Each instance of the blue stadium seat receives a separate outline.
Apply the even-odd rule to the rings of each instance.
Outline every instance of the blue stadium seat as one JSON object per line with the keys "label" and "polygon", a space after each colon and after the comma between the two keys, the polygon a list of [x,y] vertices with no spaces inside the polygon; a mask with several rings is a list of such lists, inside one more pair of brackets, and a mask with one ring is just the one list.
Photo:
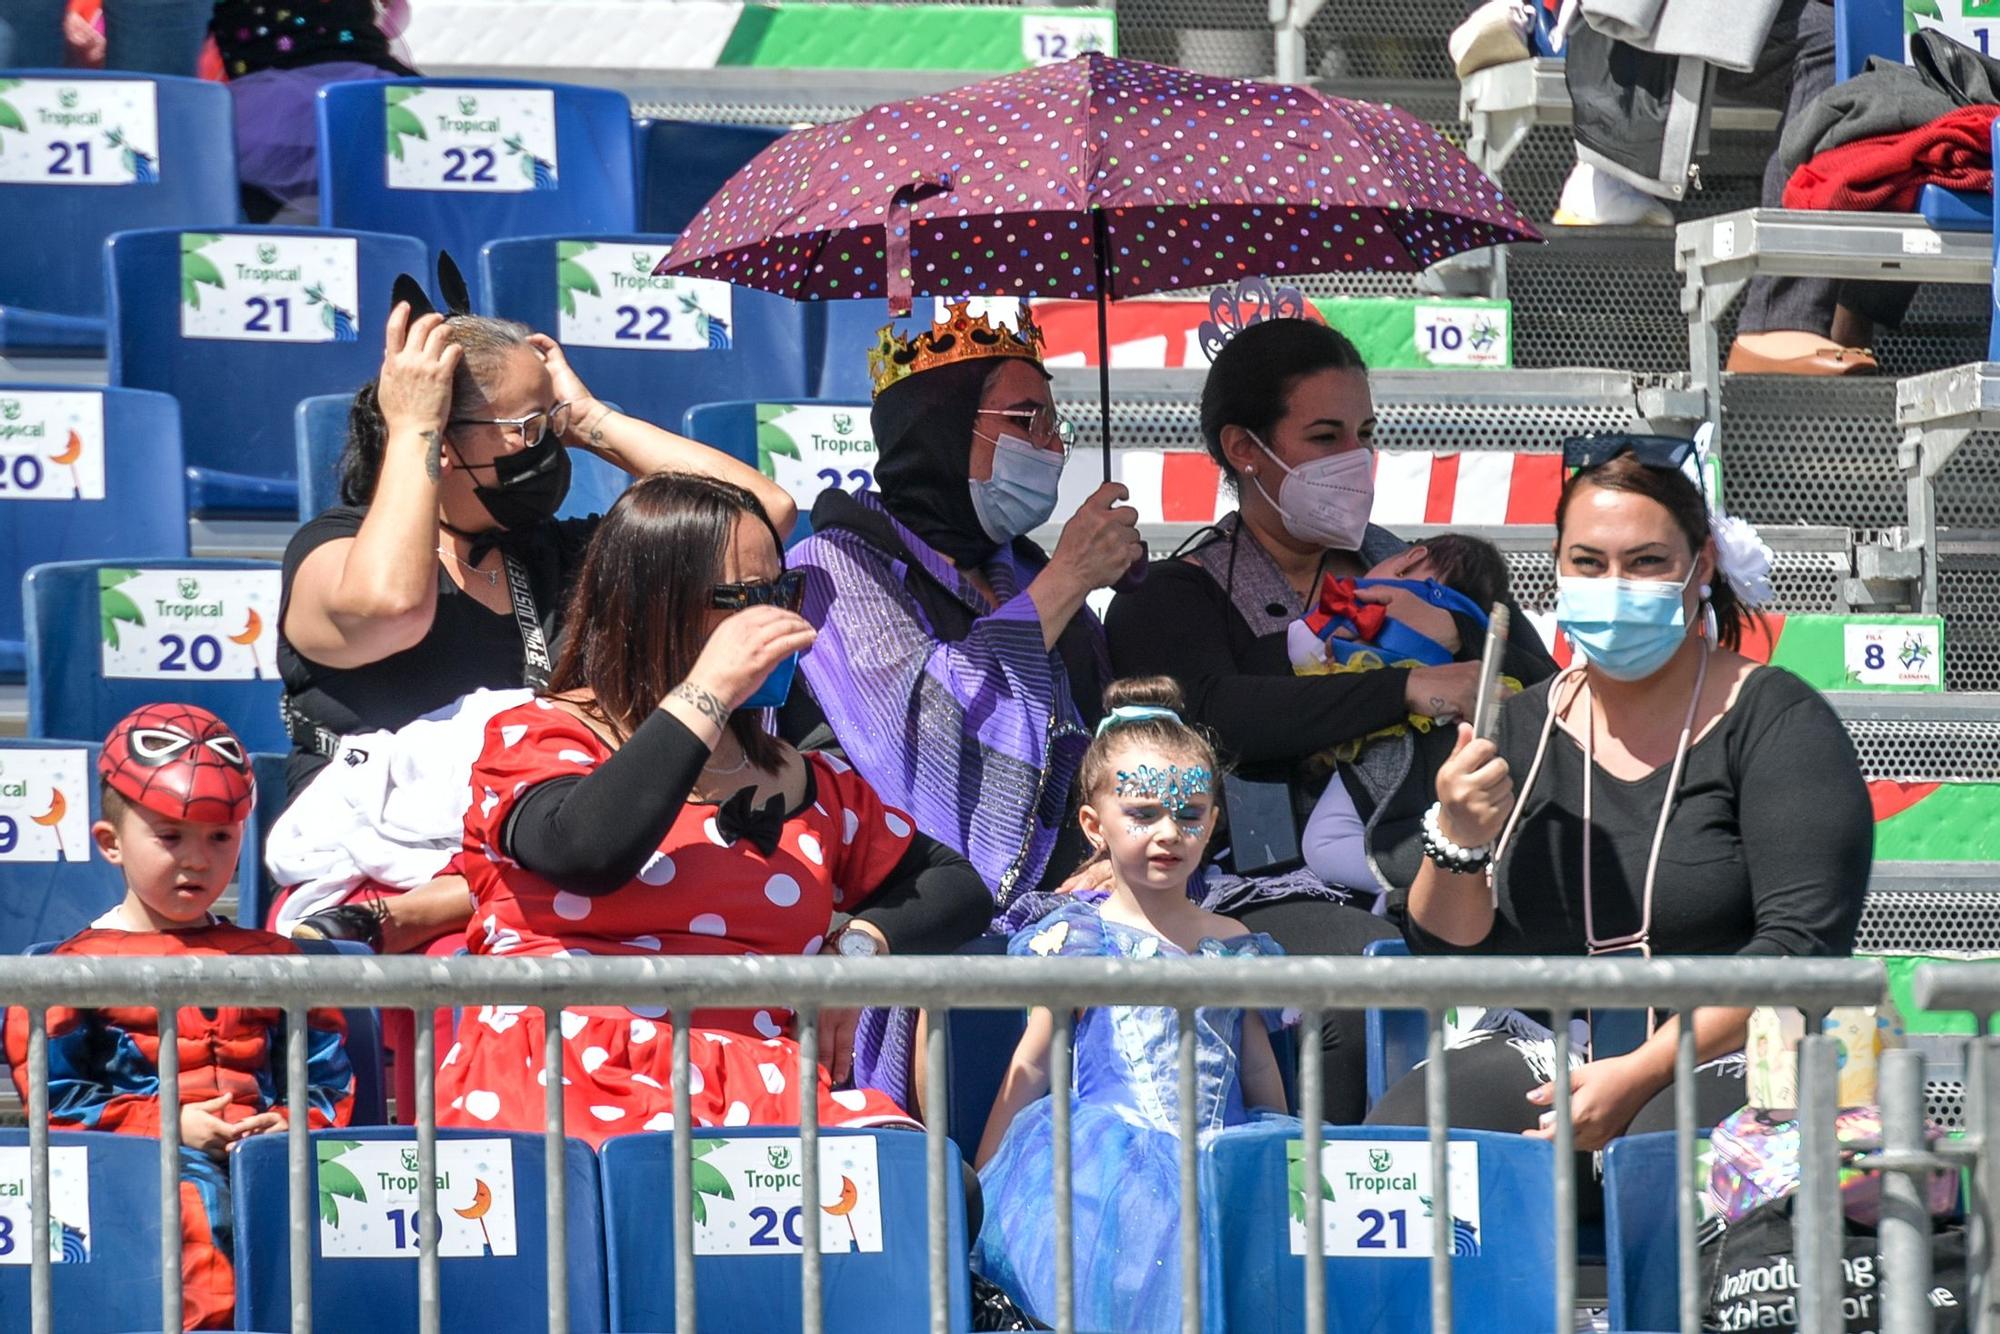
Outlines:
{"label": "blue stadium seat", "polygon": [[[575,235],[625,232],[636,226],[631,106],[623,94],[607,89],[498,80],[461,79],[443,80],[404,79],[334,83],[318,93],[321,225],[402,232],[420,236],[434,255],[440,250],[451,251],[478,298],[481,279],[475,260],[482,246],[499,238],[539,235],[560,231]],[[549,187],[518,191],[417,190],[388,187],[385,166],[387,91],[398,87],[479,90],[553,90],[556,127],[556,179]]]}
{"label": "blue stadium seat", "polygon": [[[50,1134],[51,1148],[84,1146],[88,1155],[88,1260],[82,1263],[56,1263],[51,1266],[53,1328],[61,1334],[106,1334],[158,1327],[161,1296],[158,1146],[157,1140],[113,1133],[55,1131]],[[30,1266],[24,1263],[0,1265],[0,1327],[24,1331],[30,1327]],[[24,1163],[29,1134],[25,1128],[0,1129],[0,1147],[18,1151]],[[24,1225],[13,1234],[15,1245],[26,1247],[28,1234]],[[65,1198],[52,1187],[52,1205]]]}
{"label": "blue stadium seat", "polygon": [[[924,1135],[894,1130],[822,1130],[823,1141],[843,1136],[870,1136],[876,1139],[885,1247],[880,1253],[823,1253],[824,1327],[829,1334],[857,1334],[927,1328],[929,1289]],[[612,1138],[601,1149],[605,1234],[613,1329],[657,1332],[674,1327],[672,1135],[639,1133]],[[761,1334],[800,1327],[802,1304],[798,1256],[696,1255],[700,1328],[707,1334]],[[951,1328],[969,1328],[966,1225],[961,1174],[955,1159],[947,1169]],[[793,1128],[747,1127],[736,1130],[695,1130],[697,1139],[795,1135]]]}
{"label": "blue stadium seat", "polygon": [[[680,429],[683,434],[755,466],[759,461],[757,438],[757,400],[735,400],[701,403],[689,408],[683,416]],[[801,499],[798,519],[788,539],[788,545],[795,545],[811,533],[810,498]],[[860,400],[848,402],[798,399],[769,398],[765,402],[812,401],[822,406],[848,408],[865,420],[870,407],[865,397]]]}
{"label": "blue stadium seat", "polygon": [[103,672],[104,628],[108,624],[125,636],[150,633],[147,626],[129,624],[129,618],[107,618],[101,612],[100,571],[127,568],[180,571],[198,580],[203,571],[276,570],[265,562],[216,560],[134,562],[82,561],[35,566],[25,579],[29,736],[101,739],[120,718],[141,704],[169,700],[206,707],[228,722],[251,752],[290,749],[277,711],[281,688],[271,654],[275,639],[275,608],[263,620],[258,679],[205,680],[194,666],[194,646],[159,641],[165,660],[182,669],[172,678],[106,677]]}
{"label": "blue stadium seat", "polygon": [[[63,802],[72,817],[81,810],[83,819],[69,824],[74,836],[62,835],[56,861],[0,860],[0,954],[18,954],[38,942],[59,942],[122,901],[124,890],[121,872],[97,854],[87,829],[99,816],[98,744],[79,741],[0,738],[0,784],[28,779],[27,770],[16,752],[53,750],[80,754],[83,776],[81,790],[62,790]],[[24,835],[47,839],[24,823],[53,809],[45,783],[29,780],[27,798],[0,797],[0,846],[18,848]]]}
{"label": "blue stadium seat", "polygon": [[[1835,81],[1844,81],[1860,73],[1872,55],[1890,62],[1903,63],[1906,57],[1905,7],[1900,0],[1833,0],[1835,29]],[[1937,230],[1983,232],[1993,230],[1992,196],[1925,185],[1920,192],[1917,211]]]}
{"label": "blue stadium seat", "polygon": [[356,242],[357,302],[352,338],[318,343],[181,337],[182,231],[170,229],[120,233],[106,252],[111,292],[110,382],[174,394],[181,404],[183,445],[189,467],[189,507],[197,514],[259,514],[290,519],[297,513],[294,413],[299,398],[354,389],[378,371],[390,288],[397,273],[424,269],[424,247],[412,237],[359,232],[335,234],[290,228],[231,229],[281,246],[287,237],[350,237]]}
{"label": "blue stadium seat", "polygon": [[[51,175],[46,183],[0,182],[0,210],[17,242],[0,253],[0,354],[57,357],[99,357],[106,351],[106,296],[99,253],[106,238],[119,230],[163,226],[228,227],[240,218],[232,98],[227,88],[204,80],[68,70],[10,70],[6,78],[48,79],[71,85],[100,80],[145,80],[154,84],[160,149],[153,182],[112,185],[65,184],[63,175]],[[50,166],[70,165],[52,158]]]}
{"label": "blue stadium seat", "polygon": [[[989,1117],[1026,1024],[1027,1014],[1022,1010],[984,1010],[953,1008],[947,1012],[948,1130],[962,1157],[969,1162],[975,1158]],[[1005,955],[1008,939],[998,935],[977,937],[957,952],[972,955]]]}
{"label": "blue stadium seat", "polygon": [[[352,1125],[356,1127],[389,1126],[387,1055],[381,1013],[374,1008],[350,1008],[342,1011],[347,1027],[346,1044],[355,1079]],[[360,942],[299,940],[295,942],[302,954],[373,957],[373,952]],[[244,926],[262,926],[245,915],[239,906],[237,921]]]}
{"label": "blue stadium seat", "polygon": [[[2000,319],[1990,320],[1988,360],[2000,357]],[[1995,247],[1995,267],[1994,290],[1996,300],[2000,300],[2000,232],[1996,232]],[[2000,146],[2000,122],[1996,122],[1994,130],[1994,143]],[[2000,193],[2000,178],[1996,178],[1995,191]]]}
{"label": "blue stadium seat", "polygon": [[680,232],[732,176],[787,131],[783,127],[651,119],[635,122],[635,146],[639,187],[639,227],[648,232]]}
{"label": "blue stadium seat", "polygon": [[1604,1160],[1605,1233],[1610,1327],[1613,1331],[1664,1330],[1678,1326],[1678,1252],[1675,1136],[1671,1131],[1617,1138],[1607,1148]]}
{"label": "blue stadium seat", "polygon": [[[800,304],[766,293],[740,287],[733,289],[727,347],[708,350],[643,350],[564,344],[565,356],[594,395],[656,425],[676,431],[690,406],[722,399],[761,398],[781,401],[805,397],[807,356],[806,312]],[[642,247],[663,257],[673,242],[672,236],[635,234],[596,236],[578,235],[525,237],[492,243],[480,253],[487,313],[520,321],[561,341],[557,249],[560,239]]]}
{"label": "blue stadium seat", "polygon": [[287,768],[289,755],[283,753],[253,753],[251,757],[257,786],[257,796],[253,825],[258,863],[254,874],[247,874],[238,887],[236,920],[245,926],[265,927],[268,909],[280,887],[272,883],[263,863],[263,846],[288,802]]}
{"label": "blue stadium seat", "polygon": [[353,399],[351,391],[304,398],[296,405],[294,419],[298,489],[298,517],[302,523],[339,502],[338,463],[345,445],[348,418]]}
{"label": "blue stadium seat", "polygon": [[44,392],[93,394],[101,398],[104,430],[103,499],[14,499],[24,459],[38,471],[61,471],[52,458],[65,451],[61,436],[36,453],[0,458],[0,550],[0,681],[21,680],[27,667],[20,582],[31,564],[91,558],[180,559],[188,555],[188,528],[178,406],[166,395],[127,390],[22,384],[0,386],[0,418],[33,417],[35,397]]}
{"label": "blue stadium seat", "polygon": [[[1300,1128],[1289,1120],[1273,1120],[1226,1129],[1204,1146],[1202,1159],[1205,1326],[1235,1330],[1298,1329],[1303,1325],[1303,1257],[1290,1254],[1286,1143],[1300,1139]],[[1504,1334],[1552,1327],[1553,1237],[1552,1150],[1547,1142],[1513,1135],[1459,1130],[1451,1139],[1476,1144],[1479,1162],[1481,1223],[1476,1252],[1454,1260],[1454,1328],[1472,1334]],[[1425,1259],[1330,1257],[1326,1262],[1329,1331],[1407,1330],[1429,1327],[1430,1298]],[[1325,1140],[1422,1141],[1422,1128],[1326,1127]],[[1325,1208],[1352,1207],[1353,1193],[1339,1189]],[[1410,1219],[1411,1227],[1428,1226],[1428,1219]]]}
{"label": "blue stadium seat", "polygon": [[[517,1249],[513,1256],[447,1257],[439,1261],[443,1327],[456,1330],[541,1331],[547,1325],[544,1150],[540,1135],[441,1129],[438,1140],[499,1139],[510,1141]],[[246,1140],[231,1157],[234,1197],[238,1327],[246,1329],[288,1328],[290,1318],[287,1143],[281,1134]],[[418,1329],[416,1249],[406,1258],[325,1258],[315,1233],[312,1290],[314,1324],[329,1329],[354,1328],[362,1322],[374,1334],[394,1334]],[[587,1144],[573,1139],[567,1143],[565,1181],[568,1242],[568,1291],[571,1331],[599,1331],[606,1328],[602,1221],[598,1163]],[[399,1128],[367,1128],[314,1132],[314,1141],[383,1141],[415,1147],[415,1131]],[[337,1209],[346,1201],[329,1197]]]}

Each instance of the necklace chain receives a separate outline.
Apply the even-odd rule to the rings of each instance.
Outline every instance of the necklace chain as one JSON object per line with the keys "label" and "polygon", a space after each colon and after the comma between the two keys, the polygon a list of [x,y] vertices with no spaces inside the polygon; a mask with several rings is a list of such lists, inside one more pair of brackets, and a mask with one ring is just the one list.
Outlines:
{"label": "necklace chain", "polygon": [[489,586],[497,587],[499,581],[500,571],[482,570],[466,561],[440,544],[436,551],[439,555],[452,561],[467,573],[478,575],[486,580]]}

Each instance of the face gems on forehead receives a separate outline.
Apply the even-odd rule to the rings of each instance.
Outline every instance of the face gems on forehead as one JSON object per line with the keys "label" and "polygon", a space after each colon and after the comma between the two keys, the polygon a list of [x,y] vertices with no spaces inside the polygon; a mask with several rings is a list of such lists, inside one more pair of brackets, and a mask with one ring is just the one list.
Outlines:
{"label": "face gems on forehead", "polygon": [[1193,765],[1185,768],[1175,765],[1160,767],[1139,764],[1132,769],[1116,771],[1117,786],[1114,793],[1117,797],[1156,800],[1171,808],[1185,807],[1198,797],[1205,797],[1212,791],[1213,772],[1205,765]]}

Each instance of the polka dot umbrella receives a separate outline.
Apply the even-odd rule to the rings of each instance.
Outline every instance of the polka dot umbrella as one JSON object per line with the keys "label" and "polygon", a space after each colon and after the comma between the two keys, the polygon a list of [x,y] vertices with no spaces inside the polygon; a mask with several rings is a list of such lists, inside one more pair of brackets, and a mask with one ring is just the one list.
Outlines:
{"label": "polka dot umbrella", "polygon": [[[729,180],[690,224],[657,271],[718,279],[799,299],[888,298],[893,313],[908,313],[913,295],[980,294],[1100,300],[1309,271],[1417,271],[1462,250],[1540,236],[1492,181],[1432,128],[1398,108],[1324,95],[1306,87],[1216,77],[1096,53],[880,107],[849,120],[798,130],[775,142]],[[1108,370],[1100,319],[1100,376]]]}

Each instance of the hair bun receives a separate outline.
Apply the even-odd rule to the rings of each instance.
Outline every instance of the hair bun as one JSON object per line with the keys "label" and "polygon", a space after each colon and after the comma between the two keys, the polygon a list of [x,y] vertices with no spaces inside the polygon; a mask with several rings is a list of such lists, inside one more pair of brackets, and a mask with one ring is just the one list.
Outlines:
{"label": "hair bun", "polygon": [[1143,707],[1167,709],[1179,714],[1185,709],[1183,693],[1174,679],[1163,675],[1119,679],[1111,683],[1104,692],[1103,703],[1107,711],[1123,707]]}

